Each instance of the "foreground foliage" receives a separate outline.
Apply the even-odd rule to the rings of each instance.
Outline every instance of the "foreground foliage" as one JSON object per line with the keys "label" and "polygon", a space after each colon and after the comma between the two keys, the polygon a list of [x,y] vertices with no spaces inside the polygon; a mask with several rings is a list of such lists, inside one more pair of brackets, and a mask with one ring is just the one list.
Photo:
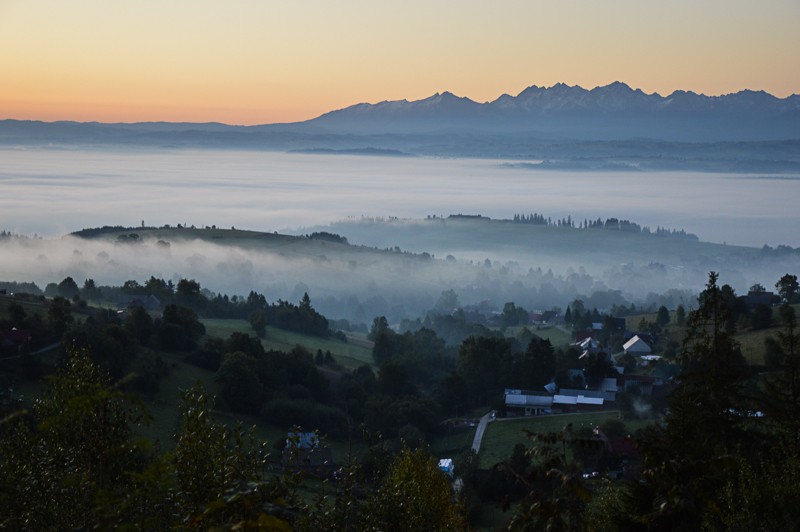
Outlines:
{"label": "foreground foliage", "polygon": [[182,392],[179,427],[175,435],[175,449],[162,453],[156,444],[134,437],[136,426],[146,421],[146,414],[82,351],[72,352],[65,367],[52,378],[47,393],[33,405],[32,412],[18,412],[0,423],[0,496],[5,503],[0,514],[0,528],[16,530],[122,529],[140,530],[209,529],[271,530],[417,530],[421,529],[456,530],[464,526],[449,480],[425,451],[403,451],[389,463],[388,473],[358,499],[354,496],[356,485],[365,481],[355,463],[344,469],[334,497],[323,496],[311,502],[298,495],[300,476],[290,471],[276,468],[268,461],[267,444],[239,426],[231,428],[213,420],[211,400],[200,384]]}

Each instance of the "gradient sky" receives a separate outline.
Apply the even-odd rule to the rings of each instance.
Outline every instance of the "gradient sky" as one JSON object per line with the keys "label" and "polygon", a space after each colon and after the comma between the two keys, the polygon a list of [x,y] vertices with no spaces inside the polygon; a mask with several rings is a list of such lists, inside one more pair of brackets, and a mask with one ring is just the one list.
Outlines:
{"label": "gradient sky", "polygon": [[618,80],[648,92],[667,94],[678,88],[714,95],[759,88],[781,97],[800,92],[800,0],[671,0],[500,0],[492,2],[469,0],[282,0],[75,0],[0,0],[0,118],[124,122],[158,120],[252,124],[302,120],[359,102],[423,98],[445,90],[480,101],[492,100],[504,93],[516,94],[529,85],[551,86],[559,81],[591,88]]}

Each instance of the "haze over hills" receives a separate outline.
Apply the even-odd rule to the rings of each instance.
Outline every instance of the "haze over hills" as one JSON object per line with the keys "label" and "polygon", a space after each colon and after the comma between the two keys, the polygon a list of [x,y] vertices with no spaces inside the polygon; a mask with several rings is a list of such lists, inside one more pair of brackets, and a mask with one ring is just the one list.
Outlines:
{"label": "haze over hills", "polygon": [[763,91],[746,90],[722,96],[707,96],[689,91],[676,91],[669,95],[647,94],[620,82],[588,90],[581,87],[558,84],[548,88],[532,85],[515,96],[504,94],[493,101],[481,103],[446,92],[416,101],[386,101],[374,104],[362,103],[330,112],[304,122],[250,126],[236,126],[217,123],[177,123],[157,122],[118,124],[0,120],[0,146],[123,146],[152,148],[231,149],[296,151],[374,155],[384,154],[459,157],[504,158],[534,161],[552,169],[674,170],[681,169],[727,172],[800,173],[800,94],[780,99]]}
{"label": "haze over hills", "polygon": [[0,241],[0,269],[8,279],[39,283],[40,288],[69,276],[75,279],[91,278],[100,285],[121,285],[131,278],[142,282],[151,276],[167,279],[193,278],[213,292],[242,295],[256,289],[272,300],[298,301],[307,291],[319,311],[329,317],[367,323],[375,316],[384,315],[394,322],[423,315],[434,306],[444,290],[453,290],[464,304],[499,309],[509,300],[530,309],[562,308],[578,296],[599,309],[634,302],[638,305],[689,305],[710,271],[724,271],[729,283],[741,293],[758,281],[765,285],[789,271],[797,271],[800,249],[734,246],[704,242],[682,232],[651,232],[636,225],[613,220],[592,228],[533,224],[475,216],[454,215],[446,218],[350,220],[308,229],[297,235],[205,227],[107,227],[83,230],[57,239],[17,238],[7,234]]}

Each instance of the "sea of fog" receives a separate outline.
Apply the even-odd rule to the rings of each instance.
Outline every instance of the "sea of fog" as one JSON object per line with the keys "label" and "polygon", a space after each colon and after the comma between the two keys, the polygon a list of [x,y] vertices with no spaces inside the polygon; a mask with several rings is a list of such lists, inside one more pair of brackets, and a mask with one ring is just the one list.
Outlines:
{"label": "sea of fog", "polygon": [[120,149],[0,148],[0,229],[28,235],[58,236],[84,228],[106,225],[184,225],[230,227],[266,231],[291,231],[347,218],[376,217],[423,218],[428,215],[480,214],[494,218],[511,218],[514,213],[540,213],[558,220],[570,216],[576,220],[617,217],[651,227],[683,229],[709,241],[755,246],[783,244],[800,247],[800,176],[780,176],[678,172],[550,171],[513,167],[496,160],[296,154],[252,151]]}

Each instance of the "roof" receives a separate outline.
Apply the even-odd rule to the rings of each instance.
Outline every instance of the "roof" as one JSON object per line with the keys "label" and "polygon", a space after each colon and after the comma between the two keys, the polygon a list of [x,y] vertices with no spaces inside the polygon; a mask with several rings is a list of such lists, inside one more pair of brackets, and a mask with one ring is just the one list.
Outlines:
{"label": "roof", "polygon": [[588,397],[581,395],[577,396],[555,395],[553,398],[553,404],[570,405],[591,405],[602,406],[604,402],[603,398]]}
{"label": "roof", "polygon": [[623,348],[626,352],[630,351],[639,352],[651,352],[651,348],[649,344],[644,340],[637,335],[635,335],[623,345]]}
{"label": "roof", "polygon": [[584,349],[599,349],[600,342],[590,337],[588,337],[578,341],[574,344]]}
{"label": "roof", "polygon": [[[607,389],[574,389],[562,388],[559,393],[564,396],[579,397],[581,396],[589,398],[589,397],[593,398],[602,399],[606,401],[612,402],[616,400],[616,394],[618,389],[615,385],[613,389],[610,388],[611,384],[607,384]],[[612,377],[612,379],[606,379],[607,380],[616,381]]]}
{"label": "roof", "polygon": [[603,397],[603,392],[599,390],[574,389],[562,388],[559,393],[564,396],[578,397],[579,396],[601,398]]}
{"label": "roof", "polygon": [[634,331],[632,332],[626,332],[624,336],[626,342],[631,339],[635,336],[637,336],[649,345],[654,345],[655,339],[652,334],[646,332],[638,331]]}
{"label": "roof", "polygon": [[618,391],[617,380],[616,378],[605,378],[600,382],[599,388],[601,392],[614,392]]}
{"label": "roof", "polygon": [[548,407],[552,405],[553,399],[550,395],[535,395],[513,394],[505,394],[505,404],[512,406],[541,406]]}

